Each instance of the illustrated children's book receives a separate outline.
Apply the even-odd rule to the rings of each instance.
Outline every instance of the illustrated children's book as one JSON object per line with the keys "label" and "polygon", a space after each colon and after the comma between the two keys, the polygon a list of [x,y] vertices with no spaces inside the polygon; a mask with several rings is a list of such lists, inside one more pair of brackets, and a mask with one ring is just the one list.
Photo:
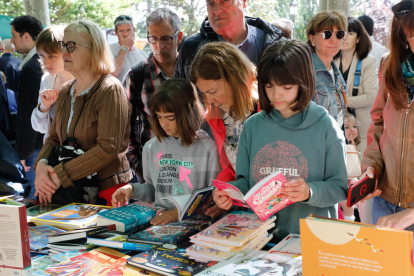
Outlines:
{"label": "illustrated children's book", "polygon": [[220,243],[237,246],[239,247],[243,245],[247,242],[259,232],[266,228],[270,224],[277,218],[274,216],[263,222],[259,219],[257,215],[251,212],[237,211],[233,211],[218,221],[201,232],[192,237],[191,240],[196,243],[199,240]]}
{"label": "illustrated children's book", "polygon": [[51,258],[59,262],[62,262],[77,256],[83,254],[87,252],[86,250],[73,250],[71,251],[70,251],[58,254],[52,255]]}
{"label": "illustrated children's book", "polygon": [[174,222],[164,225],[160,225],[152,226],[146,229],[132,235],[127,238],[128,241],[132,241],[145,243],[150,244],[162,244],[166,243],[171,244],[177,244],[183,241],[189,237],[199,232],[204,229],[208,226],[208,221],[190,220],[183,220]]}
{"label": "illustrated children's book", "polygon": [[213,185],[209,187],[202,188],[196,190],[191,194],[176,196],[172,196],[161,198],[163,199],[167,199],[173,202],[177,208],[179,220],[184,220],[192,218],[196,218],[199,215],[204,213],[214,202],[212,193],[215,188]]}
{"label": "illustrated children's book", "polygon": [[42,257],[32,260],[32,268],[31,268],[33,275],[45,274],[44,273],[43,271],[49,266],[53,264],[58,263],[57,261],[53,259],[49,256],[42,256]]}
{"label": "illustrated children's book", "polygon": [[60,233],[64,233],[66,231],[61,229],[60,229],[46,225],[40,225],[42,226],[29,227],[28,231],[29,231],[30,246],[30,250],[33,251],[41,251],[48,248],[47,245],[49,241],[48,236],[52,234]]}
{"label": "illustrated children's book", "polygon": [[[74,257],[66,261],[52,265],[44,270],[52,275],[61,276],[101,276],[115,275],[119,276],[124,275],[126,276],[139,275],[141,270],[133,266],[127,265],[126,261],[129,256],[109,248],[101,247],[96,249]],[[141,274],[144,275],[157,275],[151,273],[149,274]]]}
{"label": "illustrated children's book", "polygon": [[44,204],[39,204],[28,208],[27,207],[26,212],[29,222],[33,218],[48,212],[52,211],[61,207],[63,207],[63,205],[54,204],[48,203],[42,203]]}
{"label": "illustrated children's book", "polygon": [[413,233],[410,231],[399,230],[371,225],[319,217],[310,217],[300,220],[301,248],[303,259],[303,275],[345,276],[398,275],[410,276],[414,275],[413,262]]}
{"label": "illustrated children's book", "polygon": [[268,251],[271,253],[277,253],[282,255],[295,256],[301,255],[301,248],[300,235],[298,234],[290,234],[287,236],[275,246]]}
{"label": "illustrated children's book", "polygon": [[86,227],[95,225],[96,223],[97,213],[104,212],[113,207],[94,205],[75,203],[73,203],[36,217],[30,220],[37,225],[42,225],[44,224],[61,228],[69,230],[85,228]]}
{"label": "illustrated children's book", "polygon": [[173,276],[177,276],[186,275],[191,276],[205,269],[208,265],[201,263],[197,262],[188,258],[186,254],[185,249],[180,247],[178,249],[175,245],[166,244],[166,245],[157,247],[148,251],[139,254],[132,257],[128,259],[128,264],[150,271],[164,275]]}
{"label": "illustrated children's book", "polygon": [[30,253],[30,249],[28,228],[26,216],[26,206],[8,205],[0,205],[0,275],[15,275],[17,276],[30,275],[31,258]]}
{"label": "illustrated children's book", "polygon": [[280,193],[280,189],[284,186],[287,181],[281,172],[274,172],[257,183],[247,194],[243,196],[239,189],[230,184],[216,180],[212,180],[214,186],[216,186],[218,190],[223,190],[228,192],[231,199],[232,197],[233,205],[250,208],[251,208],[263,222],[278,211],[295,202],[290,201],[286,196]]}
{"label": "illustrated children's book", "polygon": [[163,211],[163,208],[159,207],[149,203],[143,202],[139,202],[111,209],[109,211],[98,214],[97,223],[98,226],[113,224],[117,225],[116,226],[116,231],[125,232],[136,227],[147,223],[150,221],[157,215]]}
{"label": "illustrated children's book", "polygon": [[94,235],[104,233],[115,230],[115,226],[113,223],[112,225],[102,226],[97,226],[89,227],[82,229],[74,230],[61,233],[53,233],[49,235],[49,242],[51,243],[60,242],[78,239],[82,238],[86,238]]}

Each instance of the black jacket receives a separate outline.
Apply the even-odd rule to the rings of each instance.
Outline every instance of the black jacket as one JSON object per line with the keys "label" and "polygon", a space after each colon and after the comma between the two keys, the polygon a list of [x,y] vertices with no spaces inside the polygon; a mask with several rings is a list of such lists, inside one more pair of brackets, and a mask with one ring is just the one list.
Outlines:
{"label": "black jacket", "polygon": [[10,129],[9,114],[8,97],[5,85],[1,77],[0,78],[0,132],[4,133],[5,136],[9,135]]}
{"label": "black jacket", "polygon": [[[184,41],[180,49],[180,52],[176,64],[174,77],[179,78],[189,78],[189,71],[192,61],[196,54],[200,46],[206,43],[211,42],[218,41],[218,36],[211,27],[207,17],[202,24],[199,33],[188,38]],[[283,32],[277,27],[259,18],[245,17],[246,24],[259,28],[265,32],[264,50],[270,45],[279,40],[284,40],[283,36]]]}
{"label": "black jacket", "polygon": [[18,68],[20,64],[20,61],[11,54],[9,53],[4,53],[0,58],[0,71],[1,71],[5,74],[7,83],[6,84],[6,88],[7,88],[15,92],[19,91],[18,90],[19,77],[19,73],[20,73]]}
{"label": "black jacket", "polygon": [[41,66],[39,62],[39,57],[36,53],[23,67],[20,73],[20,83],[17,98],[18,103],[17,120],[17,131],[15,148],[20,160],[25,160],[29,158],[34,150],[35,149],[41,148],[43,135],[33,129],[31,123],[31,115],[38,102],[39,92],[41,79],[43,74]]}

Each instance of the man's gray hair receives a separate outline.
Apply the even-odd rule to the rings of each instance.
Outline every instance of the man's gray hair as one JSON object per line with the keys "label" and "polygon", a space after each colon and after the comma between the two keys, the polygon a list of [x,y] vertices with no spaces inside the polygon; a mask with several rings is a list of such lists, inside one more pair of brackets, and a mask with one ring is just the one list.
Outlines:
{"label": "man's gray hair", "polygon": [[147,18],[146,21],[146,25],[148,29],[149,24],[150,25],[162,23],[166,20],[168,20],[171,26],[174,27],[175,31],[179,31],[180,29],[180,19],[178,15],[167,8],[158,8],[150,13]]}
{"label": "man's gray hair", "polygon": [[127,15],[121,15],[117,17],[114,22],[115,31],[117,31],[117,26],[125,24],[130,24],[132,28],[134,28],[133,21],[132,17],[131,17]]}

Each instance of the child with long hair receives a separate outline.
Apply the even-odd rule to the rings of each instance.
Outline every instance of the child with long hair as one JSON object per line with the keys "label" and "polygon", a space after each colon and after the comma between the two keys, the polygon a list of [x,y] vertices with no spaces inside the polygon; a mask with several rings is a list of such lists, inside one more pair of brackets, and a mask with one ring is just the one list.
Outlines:
{"label": "child with long hair", "polygon": [[156,217],[150,223],[154,225],[165,224],[178,220],[178,212],[174,205],[168,200],[162,200],[164,196],[191,194],[194,190],[210,186],[210,180],[216,178],[220,170],[218,153],[214,142],[200,127],[204,119],[204,110],[198,98],[195,86],[187,79],[171,79],[164,82],[151,99],[150,104],[152,130],[156,136],[145,144],[143,151],[143,168],[145,183],[141,184],[137,183],[127,185],[117,190],[112,197],[112,206],[117,207],[119,202],[122,205],[131,198],[138,200],[149,201],[153,202],[157,205],[165,207],[167,211]]}
{"label": "child with long hair", "polygon": [[[315,91],[315,78],[312,63],[312,55],[310,47],[303,42],[296,40],[278,41],[267,48],[258,65],[258,83],[260,107],[262,111],[250,117],[246,122],[240,139],[237,159],[236,174],[236,181],[232,182],[242,193],[246,193],[258,182],[271,173],[278,171],[282,172],[288,181],[280,191],[295,203],[277,212],[276,228],[274,234],[276,241],[291,233],[299,233],[299,218],[305,218],[311,214],[334,218],[338,217],[338,202],[345,199],[348,188],[345,153],[345,141],[343,133],[334,119],[330,116],[324,108],[311,101]],[[232,204],[227,192],[215,190],[214,199],[218,207],[228,210]]]}

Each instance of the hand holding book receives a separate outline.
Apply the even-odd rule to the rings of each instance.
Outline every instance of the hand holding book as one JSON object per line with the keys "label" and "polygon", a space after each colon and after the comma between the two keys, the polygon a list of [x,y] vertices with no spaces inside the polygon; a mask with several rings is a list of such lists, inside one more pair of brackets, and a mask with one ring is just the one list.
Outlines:
{"label": "hand holding book", "polygon": [[280,193],[284,195],[291,201],[296,202],[305,201],[309,199],[310,197],[310,190],[309,186],[302,178],[298,178],[285,183],[285,185],[280,189]]}
{"label": "hand holding book", "polygon": [[213,199],[218,207],[225,210],[229,210],[231,207],[233,203],[232,199],[229,197],[229,193],[227,191],[215,189],[213,192]]}

